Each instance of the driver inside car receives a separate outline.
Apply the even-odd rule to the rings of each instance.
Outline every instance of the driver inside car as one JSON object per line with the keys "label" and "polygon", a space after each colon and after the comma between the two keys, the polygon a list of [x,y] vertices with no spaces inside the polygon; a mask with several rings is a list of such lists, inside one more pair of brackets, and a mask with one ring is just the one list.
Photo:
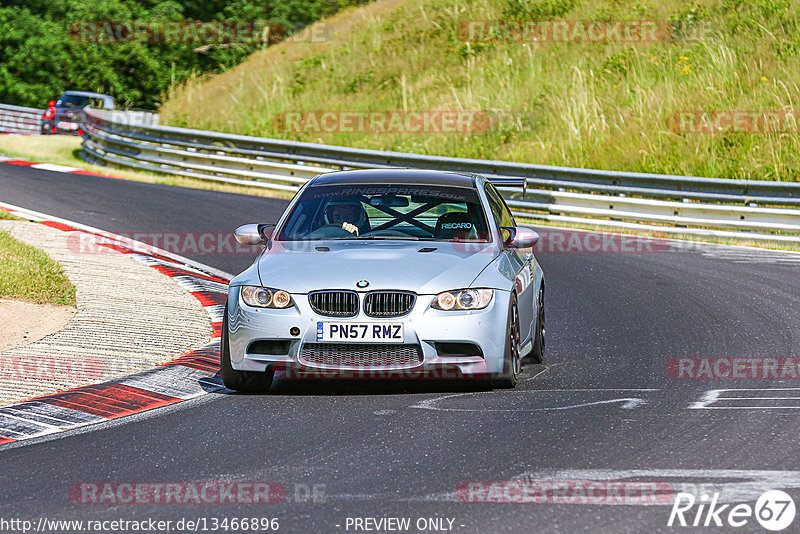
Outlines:
{"label": "driver inside car", "polygon": [[358,236],[362,233],[369,230],[369,224],[366,212],[360,202],[356,201],[332,201],[326,207],[324,212],[326,224],[338,226],[349,232]]}

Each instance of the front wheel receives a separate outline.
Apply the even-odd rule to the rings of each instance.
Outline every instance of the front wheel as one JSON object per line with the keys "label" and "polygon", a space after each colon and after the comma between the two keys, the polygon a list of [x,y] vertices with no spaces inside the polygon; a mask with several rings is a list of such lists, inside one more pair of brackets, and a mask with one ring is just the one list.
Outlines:
{"label": "front wheel", "polygon": [[511,389],[515,387],[517,383],[520,370],[520,335],[519,316],[516,295],[512,293],[506,334],[505,353],[504,364],[502,373],[491,380],[492,386],[497,388],[506,389]]}
{"label": "front wheel", "polygon": [[221,366],[221,373],[224,384],[226,388],[237,391],[251,393],[265,392],[270,388],[275,373],[271,369],[264,372],[240,371],[233,369],[231,364],[228,334],[227,305],[224,312],[220,344]]}

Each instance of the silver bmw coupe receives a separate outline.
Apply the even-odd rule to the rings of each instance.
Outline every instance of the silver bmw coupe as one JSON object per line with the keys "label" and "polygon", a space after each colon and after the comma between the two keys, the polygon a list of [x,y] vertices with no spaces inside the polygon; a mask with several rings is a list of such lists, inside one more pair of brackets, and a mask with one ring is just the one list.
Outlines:
{"label": "silver bmw coupe", "polygon": [[523,356],[540,364],[545,346],[544,275],[531,250],[540,237],[534,230],[516,225],[513,216],[493,182],[479,175],[437,171],[393,169],[341,171],[318,175],[303,186],[275,225],[247,224],[235,230],[236,239],[243,244],[265,246],[252,265],[230,282],[221,338],[221,363],[223,383],[230,389],[251,392],[269,389],[276,370],[299,376],[339,378],[408,379],[412,378],[473,379],[488,382],[494,387],[511,388],[516,385]]}

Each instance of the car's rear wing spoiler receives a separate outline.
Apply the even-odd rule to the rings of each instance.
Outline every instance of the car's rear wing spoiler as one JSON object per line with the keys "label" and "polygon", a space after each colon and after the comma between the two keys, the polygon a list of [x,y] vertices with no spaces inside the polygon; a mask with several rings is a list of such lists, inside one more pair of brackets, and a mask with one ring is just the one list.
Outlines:
{"label": "car's rear wing spoiler", "polygon": [[527,178],[505,177],[487,177],[488,181],[498,187],[522,187],[524,197],[527,189]]}

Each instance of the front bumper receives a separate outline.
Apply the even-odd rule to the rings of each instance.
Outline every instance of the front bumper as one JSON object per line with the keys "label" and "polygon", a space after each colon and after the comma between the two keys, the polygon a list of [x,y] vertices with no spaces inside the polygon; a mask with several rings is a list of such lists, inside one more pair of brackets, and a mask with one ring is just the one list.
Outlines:
{"label": "front bumper", "polygon": [[47,135],[53,134],[68,135],[81,135],[82,130],[80,123],[70,119],[60,119],[62,120],[47,119],[42,122],[41,133]]}
{"label": "front bumper", "polygon": [[[350,318],[337,318],[318,315],[312,309],[305,294],[291,294],[296,306],[283,310],[254,308],[241,301],[239,286],[229,287],[227,314],[228,318],[231,363],[234,370],[263,372],[269,368],[303,376],[327,378],[439,378],[480,377],[501,372],[503,367],[510,293],[496,290],[491,304],[483,310],[467,311],[440,311],[430,307],[434,295],[418,295],[414,306],[410,313],[402,317],[376,318],[365,315],[362,308],[357,316]],[[402,365],[349,365],[311,362],[303,358],[303,346],[317,342],[317,321],[327,321],[361,323],[403,323],[404,346],[419,346],[422,360]],[[479,347],[479,355],[449,355],[441,351],[442,343],[468,343]],[[283,354],[266,354],[252,350],[254,341],[276,342]],[[295,327],[300,330],[298,335],[291,335],[290,330]],[[361,343],[351,343],[355,351]],[[360,293],[361,302],[365,293]]]}

